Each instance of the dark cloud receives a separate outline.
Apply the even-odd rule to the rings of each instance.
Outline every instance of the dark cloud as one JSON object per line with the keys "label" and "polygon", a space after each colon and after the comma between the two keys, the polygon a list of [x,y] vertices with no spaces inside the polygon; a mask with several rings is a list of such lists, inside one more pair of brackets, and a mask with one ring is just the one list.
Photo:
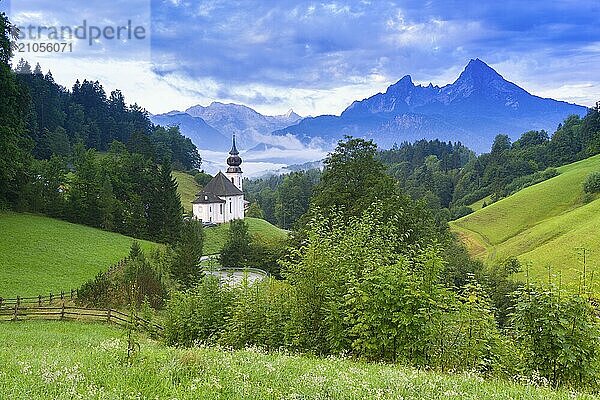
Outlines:
{"label": "dark cloud", "polygon": [[413,73],[417,79],[425,80],[464,63],[470,58],[479,57],[491,63],[498,63],[543,52],[546,57],[568,57],[581,51],[581,47],[600,39],[597,3],[520,1],[487,2],[481,1],[411,1],[399,3],[383,1],[336,1],[328,2],[274,1],[196,1],[154,0],[152,9],[154,26],[153,51],[163,59],[155,59],[158,73],[172,72],[173,59],[178,61],[178,72],[193,78],[211,78],[226,85],[257,83],[285,87],[303,87],[325,89],[354,83],[376,74],[393,81],[406,73]]}

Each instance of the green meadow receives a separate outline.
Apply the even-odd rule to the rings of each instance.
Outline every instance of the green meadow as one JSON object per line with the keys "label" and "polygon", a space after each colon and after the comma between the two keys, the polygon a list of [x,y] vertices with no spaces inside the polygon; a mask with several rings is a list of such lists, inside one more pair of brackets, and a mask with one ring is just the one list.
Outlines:
{"label": "green meadow", "polygon": [[[122,235],[37,215],[8,212],[1,212],[0,217],[0,297],[9,298],[17,296],[35,296],[39,294],[57,293],[78,287],[101,271],[105,270],[128,254],[133,239]],[[144,249],[147,250],[156,244],[145,241],[140,241]]]}
{"label": "green meadow", "polygon": [[586,198],[583,192],[583,183],[588,174],[594,171],[600,171],[600,155],[558,168],[560,175],[522,190],[510,196],[451,223],[452,229],[462,237],[472,254],[489,263],[501,261],[511,256],[515,256],[525,265],[522,277],[528,274],[530,279],[538,281],[546,281],[550,278],[556,283],[562,283],[573,288],[578,288],[583,269],[583,249],[586,248],[586,269],[588,282],[595,275],[600,279],[600,199],[596,197]]}
{"label": "green meadow", "polygon": [[178,171],[173,171],[172,175],[175,179],[178,185],[178,192],[180,196],[181,203],[183,208],[186,213],[192,213],[192,201],[196,199],[196,194],[200,191],[200,187],[195,181],[193,176],[184,172]]}
{"label": "green meadow", "polygon": [[0,398],[13,400],[46,399],[265,399],[541,399],[591,399],[593,396],[493,380],[484,380],[481,376],[442,374],[387,364],[361,362],[348,359],[332,358],[327,359],[279,353],[266,354],[258,349],[234,351],[216,348],[177,349],[164,346],[142,336],[138,336],[139,351],[127,362],[125,332],[112,326],[74,322],[30,322],[2,323],[0,332]]}
{"label": "green meadow", "polygon": [[[246,217],[244,220],[248,226],[248,230],[251,235],[264,241],[269,241],[287,238],[287,232],[262,219]],[[223,247],[227,239],[229,230],[229,223],[225,223],[217,226],[204,229],[205,235],[204,253],[207,255],[219,253]]]}

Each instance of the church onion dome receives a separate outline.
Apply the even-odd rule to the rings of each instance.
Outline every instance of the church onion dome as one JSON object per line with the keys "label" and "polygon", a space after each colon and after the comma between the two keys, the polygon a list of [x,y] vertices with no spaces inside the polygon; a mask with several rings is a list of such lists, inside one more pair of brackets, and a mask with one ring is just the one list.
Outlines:
{"label": "church onion dome", "polygon": [[233,135],[233,144],[231,149],[229,153],[230,155],[227,159],[227,164],[229,167],[227,170],[228,173],[237,172],[242,172],[240,166],[242,162],[242,160],[236,147],[235,135]]}

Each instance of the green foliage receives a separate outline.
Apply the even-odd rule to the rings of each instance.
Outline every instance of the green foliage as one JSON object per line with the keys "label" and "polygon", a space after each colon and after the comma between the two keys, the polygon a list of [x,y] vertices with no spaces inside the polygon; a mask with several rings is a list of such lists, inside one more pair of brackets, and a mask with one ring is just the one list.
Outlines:
{"label": "green foliage", "polygon": [[496,327],[496,322],[494,318],[494,309],[487,297],[486,290],[472,278],[461,290],[460,296],[454,298],[447,296],[441,308],[447,308],[432,320],[432,325],[429,332],[428,363],[444,371],[478,371],[491,376],[499,376],[507,378],[513,378],[518,370],[520,360],[517,356],[518,352],[511,340],[502,336]]}
{"label": "green foliage", "polygon": [[12,56],[12,42],[13,38],[11,32],[12,26],[3,12],[0,16],[0,94],[0,153],[0,209],[22,206],[22,192],[29,177],[29,165],[31,160],[30,151],[33,146],[26,133],[24,121],[25,115],[24,111],[30,99],[25,88],[20,84],[10,69],[9,63]]}
{"label": "green foliage", "polygon": [[87,306],[107,308],[129,306],[136,310],[145,303],[156,309],[161,308],[167,296],[167,291],[160,272],[156,270],[145,256],[138,242],[134,241],[131,246],[129,256],[122,263],[106,272],[99,273],[94,279],[87,282],[78,289],[78,302]]}
{"label": "green foliage", "polygon": [[[320,354],[349,354],[370,359],[396,361],[434,368],[460,370],[476,370],[488,373],[507,370],[504,366],[507,344],[502,341],[494,320],[494,314],[479,286],[473,281],[462,289],[465,294],[461,297],[444,287],[441,279],[445,266],[435,245],[424,242],[400,245],[410,239],[399,220],[405,215],[399,210],[391,222],[382,217],[384,212],[381,202],[376,202],[358,217],[344,215],[342,211],[333,212],[328,216],[316,214],[310,222],[302,245],[285,258],[283,264],[286,281],[278,282],[270,279],[250,285],[247,281],[236,287],[212,285],[210,293],[199,295],[194,292],[177,295],[169,307],[174,332],[181,331],[184,338],[169,339],[183,344],[206,340],[240,348],[249,345],[263,346],[272,349],[281,347]],[[208,329],[197,329],[200,318],[209,319],[205,314],[196,315],[193,310],[211,310],[218,301],[222,306],[216,315],[209,317],[225,323]]]}
{"label": "green foliage", "polygon": [[223,331],[233,298],[231,292],[225,289],[221,289],[218,278],[207,276],[202,278],[195,289],[186,293],[174,292],[168,304],[168,314],[165,326],[165,339],[168,344],[175,345],[189,346],[200,343],[216,343]]}
{"label": "green foliage", "polygon": [[302,172],[295,172],[286,176],[278,187],[276,196],[275,213],[277,220],[278,226],[284,229],[290,229],[297,220],[308,211],[313,188],[314,184],[309,174]]}
{"label": "green foliage", "polygon": [[531,186],[549,179],[559,175],[559,172],[554,168],[548,168],[543,171],[538,171],[532,174],[516,178],[509,184],[505,186],[503,192],[503,196],[508,196],[517,192],[527,187]]}
{"label": "green foliage", "polygon": [[529,286],[516,294],[516,304],[513,316],[515,338],[526,354],[526,367],[529,372],[535,372],[550,382],[553,386],[588,387],[597,387],[599,374],[600,331],[595,311],[586,299],[580,295],[563,293],[551,286],[547,288]]}
{"label": "green foliage", "polygon": [[[252,180],[244,179],[244,188],[245,198],[252,203],[257,203],[262,211],[263,216],[260,217],[285,229],[293,227],[301,217],[308,209],[315,185],[320,181],[321,171],[316,169],[306,171],[294,172],[283,175],[273,175],[267,178]],[[247,212],[246,216],[252,216]]]}
{"label": "green foliage", "polygon": [[246,266],[263,270],[277,278],[281,278],[281,271],[280,260],[282,260],[287,253],[288,240],[285,237],[269,239],[261,237],[262,236],[253,235],[251,239],[249,253]]}
{"label": "green foliage", "polygon": [[250,246],[251,238],[248,231],[248,226],[244,220],[239,219],[230,221],[228,237],[222,250],[220,256],[220,262],[222,266],[234,268],[238,268],[248,266],[248,262],[250,255]]}
{"label": "green foliage", "polygon": [[209,174],[207,174],[202,171],[194,175],[194,179],[199,186],[202,187],[206,186],[210,181],[213,177]]}
{"label": "green foliage", "polygon": [[246,211],[245,214],[246,217],[264,219],[264,213],[260,206],[261,205],[257,202],[252,202]]}
{"label": "green foliage", "polygon": [[170,269],[170,274],[178,283],[184,289],[193,287],[199,281],[202,276],[202,271],[200,267],[200,260],[203,254],[203,249],[205,237],[202,225],[199,221],[191,219],[184,222],[180,239],[176,245]]}
{"label": "green foliage", "polygon": [[311,200],[311,205],[327,213],[334,209],[338,210],[343,208],[346,215],[351,216],[358,216],[378,199],[387,199],[396,192],[393,179],[386,175],[384,165],[376,159],[377,147],[373,142],[358,138],[347,137],[345,141],[340,141],[335,149],[324,162],[325,167],[319,184],[315,189],[315,194]]}
{"label": "green foliage", "polygon": [[182,212],[176,181],[172,178],[169,164],[157,165],[137,154],[131,154],[119,142],[114,142],[109,153],[101,157],[92,149],[86,150],[81,142],[73,148],[73,171],[67,174],[67,164],[66,159],[54,156],[47,160],[34,161],[31,168],[32,179],[28,182],[23,193],[23,198],[27,201],[29,210],[46,214],[78,223],[126,234],[134,237],[151,239],[158,242],[174,243],[180,235]]}
{"label": "green foliage", "polygon": [[600,172],[591,172],[586,178],[584,182],[583,188],[585,193],[589,193],[591,194],[600,192]]}
{"label": "green foliage", "polygon": [[258,346],[263,347],[267,350],[276,350],[287,347],[288,341],[288,332],[293,301],[292,290],[288,283],[269,278],[250,286],[245,279],[239,288],[233,288],[229,289],[234,297],[227,320],[225,329],[220,341],[222,344],[236,348],[244,348],[248,346]]}

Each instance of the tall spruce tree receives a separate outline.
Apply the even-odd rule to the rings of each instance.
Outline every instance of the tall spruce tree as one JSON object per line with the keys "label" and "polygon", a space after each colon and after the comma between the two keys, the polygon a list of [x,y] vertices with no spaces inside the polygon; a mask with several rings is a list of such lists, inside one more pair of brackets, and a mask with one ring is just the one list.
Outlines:
{"label": "tall spruce tree", "polygon": [[172,170],[169,162],[158,166],[156,182],[151,203],[149,205],[148,217],[149,219],[148,223],[151,233],[155,240],[167,243],[174,243],[180,238],[182,223],[182,209],[180,197],[177,191],[177,182],[172,176]]}
{"label": "tall spruce tree", "polygon": [[9,63],[12,57],[13,35],[12,26],[4,13],[0,13],[0,208],[16,206],[22,201],[23,189],[30,178],[28,173],[31,161],[29,150],[33,145],[26,135],[24,121],[25,113],[29,99],[25,88],[20,84],[11,70]]}
{"label": "tall spruce tree", "polygon": [[200,279],[203,273],[199,264],[203,253],[204,235],[202,224],[196,220],[188,220],[183,223],[180,239],[175,247],[175,251],[170,270],[171,275],[179,284],[184,289],[188,289],[194,286]]}

